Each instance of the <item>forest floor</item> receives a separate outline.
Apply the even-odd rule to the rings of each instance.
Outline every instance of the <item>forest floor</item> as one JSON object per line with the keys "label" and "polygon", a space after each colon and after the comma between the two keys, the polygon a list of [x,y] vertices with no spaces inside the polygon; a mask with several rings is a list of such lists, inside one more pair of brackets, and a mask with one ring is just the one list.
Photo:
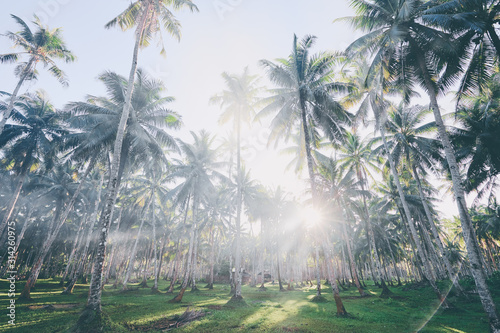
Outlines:
{"label": "forest floor", "polygon": [[[488,332],[487,318],[483,311],[477,294],[470,294],[468,299],[449,295],[448,299],[454,308],[444,310],[438,307],[439,303],[430,288],[418,286],[390,287],[396,297],[385,299],[379,298],[380,289],[372,285],[368,285],[367,292],[373,296],[361,299],[355,287],[341,293],[345,308],[352,316],[348,318],[338,318],[330,286],[323,286],[323,294],[328,302],[314,303],[310,301],[315,294],[315,288],[303,288],[280,293],[277,285],[266,284],[267,291],[263,292],[248,286],[243,286],[242,293],[247,306],[227,307],[229,289],[228,285],[215,285],[213,291],[203,288],[204,284],[200,282],[200,291],[193,293],[186,291],[182,303],[172,304],[168,302],[174,295],[162,292],[168,287],[167,281],[160,281],[161,294],[153,294],[149,288],[138,288],[136,284],[131,291],[122,292],[107,285],[104,290],[102,300],[103,310],[113,322],[123,327],[123,332],[161,332],[162,324],[183,314],[186,309],[204,311],[204,316],[172,332],[315,332],[378,332],[382,333],[425,332],[469,332],[473,333]],[[62,288],[57,280],[40,280],[32,292],[33,301],[28,303],[16,301],[15,326],[8,324],[7,307],[9,303],[7,280],[0,280],[0,332],[22,332],[51,333],[67,331],[76,321],[87,300],[88,285],[77,284],[73,295],[61,295]],[[500,305],[500,284],[491,285],[496,301]],[[25,282],[19,282],[16,289],[20,291]],[[121,331],[114,327],[113,332]]]}

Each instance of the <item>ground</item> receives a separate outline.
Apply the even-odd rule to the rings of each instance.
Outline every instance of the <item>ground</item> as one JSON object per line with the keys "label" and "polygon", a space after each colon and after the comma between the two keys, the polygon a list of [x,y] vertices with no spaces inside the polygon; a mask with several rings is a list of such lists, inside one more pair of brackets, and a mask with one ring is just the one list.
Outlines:
{"label": "ground", "polygon": [[[175,332],[309,332],[381,332],[422,332],[488,332],[488,324],[477,295],[471,294],[468,299],[449,296],[454,308],[445,310],[437,309],[438,303],[429,287],[399,288],[389,287],[395,294],[394,298],[379,299],[380,289],[370,284],[367,291],[373,297],[361,298],[355,288],[340,292],[346,309],[352,318],[337,318],[335,304],[329,286],[324,286],[323,295],[328,299],[327,303],[314,303],[310,301],[315,294],[315,288],[304,288],[280,293],[277,285],[266,284],[267,291],[262,292],[244,285],[242,292],[247,306],[225,306],[230,298],[228,285],[215,285],[213,290],[202,288],[197,293],[186,292],[181,304],[167,303],[174,295],[164,293],[169,284],[163,280],[159,287],[161,294],[153,294],[149,288],[139,289],[136,284],[131,291],[122,292],[107,285],[103,293],[103,309],[113,322],[122,326],[124,332],[135,331],[162,332],[152,327],[161,327],[161,323],[183,314],[188,306],[192,310],[203,310],[205,316],[173,331]],[[67,296],[61,295],[62,288],[57,280],[39,280],[32,293],[33,301],[29,303],[16,302],[16,326],[7,324],[8,284],[6,280],[0,280],[0,332],[29,332],[46,333],[65,332],[75,323],[86,302],[88,285],[76,285],[74,294]],[[500,288],[493,288],[495,299],[500,305]],[[16,289],[20,291],[25,282],[19,282]]]}

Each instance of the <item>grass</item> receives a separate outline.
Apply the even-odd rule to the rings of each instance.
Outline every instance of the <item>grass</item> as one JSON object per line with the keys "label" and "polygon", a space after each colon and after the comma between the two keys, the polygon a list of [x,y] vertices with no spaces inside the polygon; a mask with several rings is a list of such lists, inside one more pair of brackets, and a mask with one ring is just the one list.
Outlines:
{"label": "grass", "polygon": [[[390,287],[395,294],[394,298],[384,299],[377,297],[382,290],[374,286],[369,286],[367,292],[374,297],[360,298],[355,287],[341,293],[345,307],[353,318],[337,318],[335,303],[329,286],[324,286],[323,293],[328,302],[316,303],[311,301],[315,294],[315,288],[304,288],[286,292],[279,292],[277,285],[266,284],[267,292],[260,292],[257,288],[243,287],[242,293],[247,306],[225,306],[230,298],[228,285],[215,285],[213,291],[200,287],[200,292],[190,293],[187,289],[181,304],[172,304],[167,302],[175,295],[163,293],[168,283],[162,280],[159,287],[162,293],[154,295],[149,288],[123,292],[111,289],[111,284],[105,287],[102,300],[103,310],[116,325],[111,331],[116,332],[126,325],[140,326],[149,325],[163,318],[170,318],[183,313],[189,305],[190,309],[201,309],[207,312],[206,316],[174,331],[179,332],[316,332],[384,332],[432,332],[488,332],[487,318],[483,311],[477,295],[471,295],[469,299],[453,297],[448,298],[454,307],[446,310],[438,309],[438,303],[432,290],[428,287],[406,290]],[[7,324],[8,285],[6,280],[0,280],[0,332],[29,332],[46,333],[65,332],[75,324],[86,302],[88,285],[76,285],[74,295],[60,295],[63,288],[58,285],[59,280],[39,280],[32,293],[33,301],[28,303],[16,302],[16,326]],[[492,288],[496,301],[500,303],[500,288]],[[54,309],[45,309],[41,307],[48,304],[56,305]],[[16,289],[20,291],[25,282],[19,282]],[[124,333],[129,331],[123,328]]]}

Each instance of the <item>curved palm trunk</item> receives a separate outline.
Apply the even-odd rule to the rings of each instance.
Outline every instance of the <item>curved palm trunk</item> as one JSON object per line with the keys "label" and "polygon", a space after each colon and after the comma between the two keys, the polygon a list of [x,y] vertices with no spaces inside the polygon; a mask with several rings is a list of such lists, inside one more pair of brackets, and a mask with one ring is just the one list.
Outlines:
{"label": "curved palm trunk", "polygon": [[392,175],[397,188],[399,197],[401,201],[414,243],[417,249],[417,253],[423,265],[423,273],[425,277],[430,283],[434,291],[441,302],[441,305],[446,308],[448,305],[445,298],[437,286],[432,276],[432,272],[428,261],[424,254],[424,252],[415,227],[414,221],[411,215],[399,178],[394,161],[390,152],[385,135],[385,122],[380,127],[381,136],[383,141],[384,147],[387,153],[388,158]]}
{"label": "curved palm trunk", "polygon": [[[348,316],[348,314],[344,306],[339,293],[339,289],[337,283],[334,281],[338,280],[336,277],[333,269],[332,258],[326,258],[327,268],[328,273],[332,290],[332,291],[336,305],[337,311],[337,316],[343,317]],[[326,257],[327,255],[327,249],[325,245],[323,243],[323,247],[325,254]]]}
{"label": "curved palm trunk", "polygon": [[496,333],[500,332],[500,319],[490,291],[486,281],[486,277],[481,265],[480,253],[476,235],[467,208],[464,190],[462,184],[462,180],[456,158],[449,137],[442,119],[437,99],[437,94],[423,58],[418,56],[419,65],[424,77],[424,82],[430,98],[430,103],[434,116],[438,130],[439,136],[442,142],[452,179],[454,196],[457,204],[465,243],[469,260],[471,264],[471,269],[482,305],[489,318],[491,331]]}
{"label": "curved palm trunk", "polygon": [[27,175],[27,170],[23,170],[21,174],[19,176],[19,180],[15,191],[10,202],[9,207],[4,216],[0,227],[0,235],[3,235],[5,230],[7,227],[15,207],[21,191],[25,180]]}
{"label": "curved palm trunk", "polygon": [[130,72],[127,89],[125,103],[118,127],[113,152],[113,160],[110,173],[110,180],[108,184],[108,193],[103,212],[100,217],[99,226],[99,239],[95,259],[93,265],[93,270],[86,309],[82,313],[77,323],[77,327],[86,327],[93,324],[99,323],[99,319],[102,311],[101,304],[101,298],[102,272],[106,254],[106,246],[113,209],[115,204],[118,190],[118,171],[121,159],[121,152],[126,126],[130,111],[133,87],[137,68],[139,47],[148,14],[152,4],[148,2],[148,7],[141,18],[136,30],[136,38],[133,55],[132,66]]}

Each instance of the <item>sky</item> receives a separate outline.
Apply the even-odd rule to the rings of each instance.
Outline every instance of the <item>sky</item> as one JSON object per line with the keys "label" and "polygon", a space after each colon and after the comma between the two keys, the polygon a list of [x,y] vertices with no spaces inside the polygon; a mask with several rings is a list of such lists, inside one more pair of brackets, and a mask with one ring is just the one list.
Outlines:
{"label": "sky", "polygon": [[[173,134],[185,140],[190,140],[190,132],[205,129],[215,134],[225,135],[230,128],[218,126],[219,106],[209,105],[210,97],[225,89],[221,73],[225,72],[239,74],[247,65],[251,73],[264,74],[258,63],[262,58],[270,60],[287,57],[291,50],[294,33],[300,38],[306,35],[313,35],[318,38],[313,52],[344,50],[357,36],[351,28],[344,23],[333,21],[337,18],[354,15],[347,0],[313,0],[303,1],[272,0],[194,0],[200,11],[194,14],[186,10],[175,13],[182,25],[182,37],[180,43],[165,33],[162,38],[166,49],[166,57],[161,56],[159,47],[154,43],[139,53],[139,65],[151,75],[163,81],[167,88],[167,95],[175,97],[176,101],[170,105],[171,109],[181,114],[184,124],[183,129]],[[86,95],[105,96],[104,86],[95,78],[103,71],[113,71],[127,77],[130,70],[134,40],[133,31],[122,32],[119,28],[105,29],[104,25],[131,4],[129,0],[84,1],[70,0],[25,0],[6,2],[0,14],[0,33],[19,31],[19,27],[9,15],[13,13],[29,23],[35,14],[50,28],[62,27],[64,39],[68,47],[77,57],[77,62],[69,64],[59,63],[71,82],[69,88],[64,88],[40,67],[39,81],[23,85],[22,92],[43,88],[55,106],[61,109],[67,102],[84,100]],[[268,129],[264,123],[244,132],[243,141],[249,148],[242,154],[253,176],[267,186],[275,187],[280,185],[300,198],[304,182],[291,172],[282,171],[292,156],[281,156],[277,151],[267,147]],[[12,92],[17,81],[13,74],[13,65],[1,64],[0,69],[0,90]],[[0,35],[0,54],[12,52],[10,41]],[[438,207],[448,215],[455,214],[454,205],[448,200]]]}

